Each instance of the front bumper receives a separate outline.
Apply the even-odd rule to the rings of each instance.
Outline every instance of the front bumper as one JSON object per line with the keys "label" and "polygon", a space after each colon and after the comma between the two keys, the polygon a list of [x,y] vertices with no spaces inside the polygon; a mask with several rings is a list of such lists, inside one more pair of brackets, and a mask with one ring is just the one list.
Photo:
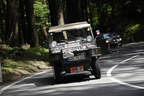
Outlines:
{"label": "front bumper", "polygon": [[91,62],[92,58],[97,58],[101,56],[101,51],[99,47],[97,48],[95,48],[83,51],[74,51],[73,53],[75,58],[76,57],[78,56],[78,58],[80,54],[84,54],[85,58],[82,58],[74,60],[70,60],[70,57],[66,58],[63,58],[63,57],[62,53],[56,55],[56,53],[54,56],[50,56],[54,59],[51,60],[54,62],[58,62],[56,61],[60,62],[60,68],[61,70],[66,72],[67,73],[71,73],[71,68],[76,67],[83,67],[83,71],[89,71],[90,69]]}

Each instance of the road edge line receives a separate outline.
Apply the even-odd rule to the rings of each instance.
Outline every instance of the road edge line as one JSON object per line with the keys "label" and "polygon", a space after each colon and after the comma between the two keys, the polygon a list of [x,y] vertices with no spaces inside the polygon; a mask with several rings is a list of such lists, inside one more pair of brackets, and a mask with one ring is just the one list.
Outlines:
{"label": "road edge line", "polygon": [[112,76],[112,71],[121,64],[123,64],[128,61],[137,57],[138,55],[134,56],[133,56],[120,62],[120,63],[114,66],[107,71],[107,77],[108,77],[113,81],[119,83],[119,84],[127,86],[138,89],[144,89],[144,87],[139,86],[127,83],[119,80],[113,77]]}
{"label": "road edge line", "polygon": [[5,87],[1,89],[0,90],[0,95],[6,90],[11,87],[15,85],[16,85],[16,84],[28,79],[40,74],[45,73],[51,71],[51,69],[38,73],[36,73],[30,76],[26,77],[22,79],[12,83],[13,84],[8,85]]}

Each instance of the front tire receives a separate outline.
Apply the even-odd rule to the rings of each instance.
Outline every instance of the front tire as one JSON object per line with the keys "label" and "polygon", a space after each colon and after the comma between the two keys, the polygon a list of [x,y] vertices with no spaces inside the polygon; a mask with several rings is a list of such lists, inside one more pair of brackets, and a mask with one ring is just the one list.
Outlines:
{"label": "front tire", "polygon": [[92,59],[91,68],[92,69],[91,72],[95,77],[96,79],[100,79],[101,77],[101,72],[99,62],[98,64],[96,59],[94,59],[93,61]]}
{"label": "front tire", "polygon": [[53,66],[54,74],[54,79],[56,83],[60,82],[61,76],[61,70],[59,65],[61,65],[57,62],[55,62]]}

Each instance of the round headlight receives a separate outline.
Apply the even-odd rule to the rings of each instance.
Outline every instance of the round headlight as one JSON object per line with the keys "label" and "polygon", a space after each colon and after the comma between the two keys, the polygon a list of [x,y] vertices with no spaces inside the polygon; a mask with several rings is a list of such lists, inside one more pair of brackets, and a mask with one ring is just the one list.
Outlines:
{"label": "round headlight", "polygon": [[122,38],[118,39],[121,41],[122,41]]}
{"label": "round headlight", "polygon": [[51,43],[51,47],[56,47],[57,43],[58,42],[54,41]]}
{"label": "round headlight", "polygon": [[115,42],[117,40],[112,40]]}
{"label": "round headlight", "polygon": [[81,48],[85,49],[88,47],[84,46]]}
{"label": "round headlight", "polygon": [[87,40],[88,42],[92,41],[92,37],[91,36],[87,36]]}
{"label": "round headlight", "polygon": [[107,40],[106,39],[106,43],[109,43],[111,41]]}

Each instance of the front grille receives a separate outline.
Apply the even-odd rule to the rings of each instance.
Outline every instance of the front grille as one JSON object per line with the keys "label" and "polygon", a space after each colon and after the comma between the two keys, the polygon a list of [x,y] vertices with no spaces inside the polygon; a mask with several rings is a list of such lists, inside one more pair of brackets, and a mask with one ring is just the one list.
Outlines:
{"label": "front grille", "polygon": [[74,51],[74,56],[82,55],[86,55],[86,52],[82,51]]}

